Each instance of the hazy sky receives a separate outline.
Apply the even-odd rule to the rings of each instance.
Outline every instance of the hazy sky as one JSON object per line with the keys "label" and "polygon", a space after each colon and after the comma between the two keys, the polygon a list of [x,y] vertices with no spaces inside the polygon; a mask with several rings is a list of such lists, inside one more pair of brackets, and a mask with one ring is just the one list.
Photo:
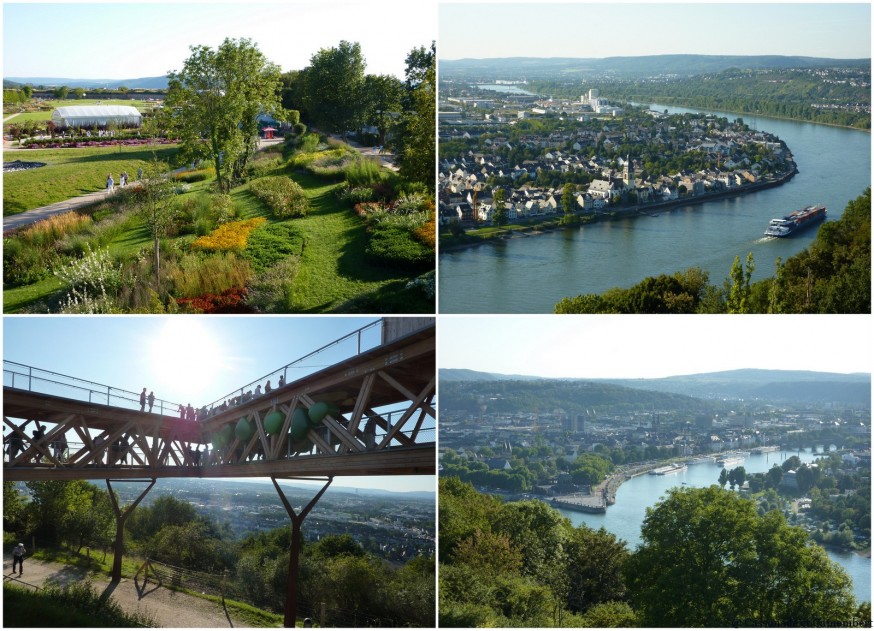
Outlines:
{"label": "hazy sky", "polygon": [[709,2],[700,3],[542,3],[465,3],[440,3],[438,50],[440,59],[511,57],[515,56],[595,58],[663,54],[759,55],[768,54],[840,58],[868,58],[871,54],[871,9],[869,3],[827,3],[733,4]]}
{"label": "hazy sky", "polygon": [[463,368],[488,372],[569,378],[650,378],[747,368],[802,370],[849,373],[872,371],[872,329],[870,316],[651,316],[547,316],[441,316],[438,326],[438,367],[443,368]]}
{"label": "hazy sky", "polygon": [[[144,387],[154,391],[157,398],[198,406],[215,400],[376,320],[374,316],[365,318],[332,316],[311,317],[179,316],[133,316],[111,317],[67,316],[4,316],[3,321],[3,359],[137,393]],[[336,485],[397,490],[434,490],[434,478],[430,476],[376,476],[337,479]],[[354,355],[357,343],[353,339],[303,362],[300,369],[289,369],[289,381]],[[371,348],[380,342],[377,328],[363,335],[363,348]]]}
{"label": "hazy sky", "polygon": [[432,2],[314,0],[306,2],[261,3],[257,2],[207,2],[179,4],[163,2],[115,3],[3,3],[3,76],[22,76],[125,79],[165,75],[168,70],[181,70],[191,45],[217,46],[226,38],[252,38],[269,60],[286,70],[303,69],[319,49],[334,47],[342,40],[360,42],[369,73],[404,76],[406,54],[416,46],[429,46],[436,37],[436,11]]}

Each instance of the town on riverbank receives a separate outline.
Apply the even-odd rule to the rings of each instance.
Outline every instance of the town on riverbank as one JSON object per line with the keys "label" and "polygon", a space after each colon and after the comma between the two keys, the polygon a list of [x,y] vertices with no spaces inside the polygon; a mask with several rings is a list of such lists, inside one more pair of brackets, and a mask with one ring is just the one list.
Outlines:
{"label": "town on riverbank", "polygon": [[605,102],[593,88],[577,102],[503,94],[487,100],[448,96],[440,106],[440,170],[438,183],[441,232],[441,246],[469,245],[490,238],[514,236],[513,230],[532,231],[633,215],[654,215],[675,207],[740,195],[780,185],[798,173],[790,148],[774,134],[749,128],[741,119],[733,120],[705,114],[670,114],[632,106],[620,108]]}

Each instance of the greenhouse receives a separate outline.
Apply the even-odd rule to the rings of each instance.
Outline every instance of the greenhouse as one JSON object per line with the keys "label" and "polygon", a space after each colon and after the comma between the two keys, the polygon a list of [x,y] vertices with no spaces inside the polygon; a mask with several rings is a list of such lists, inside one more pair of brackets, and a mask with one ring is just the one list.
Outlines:
{"label": "greenhouse", "polygon": [[114,125],[118,127],[139,127],[142,123],[142,116],[136,108],[131,106],[111,106],[96,105],[92,106],[69,106],[56,108],[52,114],[51,121],[59,128],[91,128],[95,127],[104,128],[110,125]]}

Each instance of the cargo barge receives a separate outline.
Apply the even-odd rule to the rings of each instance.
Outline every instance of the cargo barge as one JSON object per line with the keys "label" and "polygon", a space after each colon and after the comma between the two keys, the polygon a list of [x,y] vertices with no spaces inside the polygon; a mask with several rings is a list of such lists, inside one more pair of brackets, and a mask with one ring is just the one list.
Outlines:
{"label": "cargo barge", "polygon": [[814,225],[826,219],[827,211],[824,206],[810,206],[808,207],[794,211],[782,218],[776,218],[771,220],[764,233],[765,236],[772,237],[786,237],[790,235]]}

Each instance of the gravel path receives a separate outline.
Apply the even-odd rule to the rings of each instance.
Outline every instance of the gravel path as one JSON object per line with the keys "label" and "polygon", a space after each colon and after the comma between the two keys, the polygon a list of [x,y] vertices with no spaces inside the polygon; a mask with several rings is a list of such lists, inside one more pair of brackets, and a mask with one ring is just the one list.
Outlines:
{"label": "gravel path", "polygon": [[[124,610],[131,613],[145,613],[151,616],[157,626],[183,628],[225,628],[246,626],[243,622],[235,619],[227,613],[221,604],[160,587],[151,581],[144,586],[140,580],[124,579],[114,587],[104,576],[92,576],[92,583],[99,593],[109,593]],[[25,562],[25,569],[21,577],[11,571],[11,559],[4,559],[3,564],[4,581],[22,581],[34,586],[43,586],[48,579],[64,584],[81,580],[87,576],[87,572],[78,568],[27,558]]]}

